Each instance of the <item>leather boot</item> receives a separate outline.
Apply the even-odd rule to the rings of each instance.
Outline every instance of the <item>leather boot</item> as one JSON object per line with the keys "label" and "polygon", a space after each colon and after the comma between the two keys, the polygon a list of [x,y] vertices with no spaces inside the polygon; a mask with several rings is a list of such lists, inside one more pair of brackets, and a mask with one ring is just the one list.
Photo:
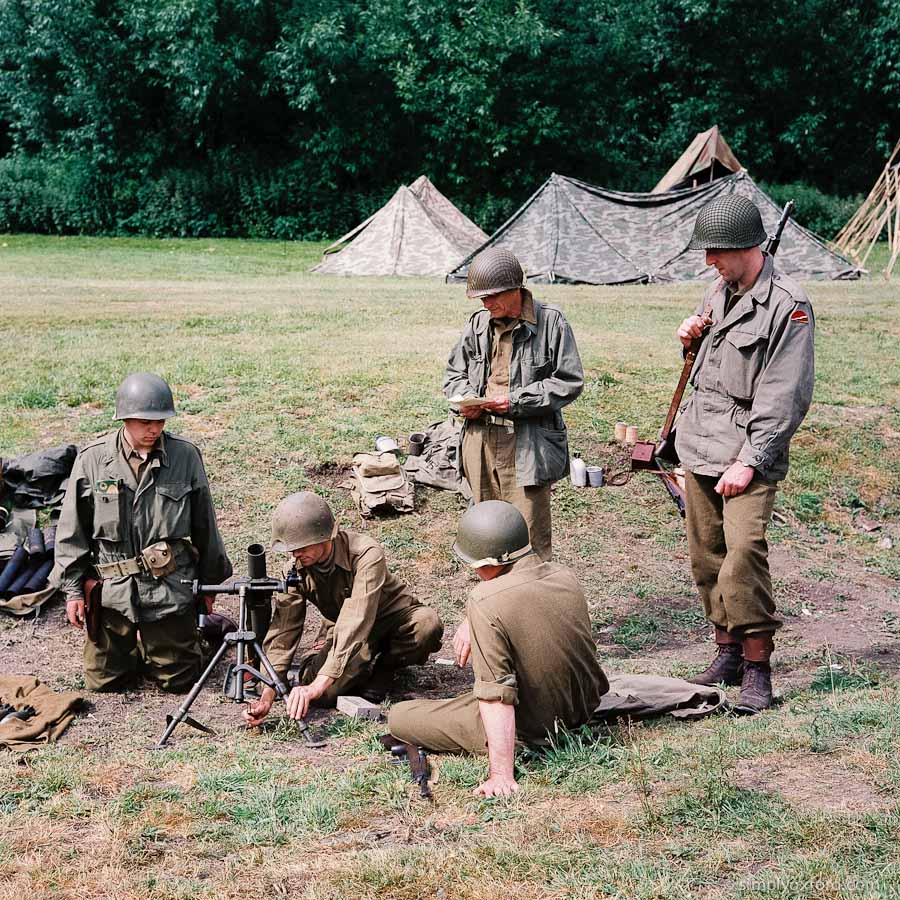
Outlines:
{"label": "leather boot", "polygon": [[774,645],[772,633],[750,635],[743,640],[743,649],[744,669],[739,700],[735,708],[736,712],[751,715],[771,707],[773,699],[770,660]]}
{"label": "leather boot", "polygon": [[708,668],[696,676],[687,680],[691,683],[708,686],[712,686],[721,683],[729,686],[733,686],[741,683],[743,668],[741,645],[727,630],[716,627],[715,636],[717,647],[717,655]]}
{"label": "leather boot", "polygon": [[378,704],[382,703],[393,685],[395,671],[393,667],[376,662],[371,675],[360,691],[360,696],[371,703]]}

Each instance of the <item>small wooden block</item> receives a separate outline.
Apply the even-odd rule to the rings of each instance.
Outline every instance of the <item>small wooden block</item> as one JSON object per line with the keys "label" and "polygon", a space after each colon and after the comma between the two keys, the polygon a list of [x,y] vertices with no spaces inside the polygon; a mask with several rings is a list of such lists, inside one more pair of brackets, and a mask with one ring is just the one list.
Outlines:
{"label": "small wooden block", "polygon": [[374,720],[378,719],[381,714],[381,707],[357,696],[338,696],[336,706],[337,710],[351,717]]}

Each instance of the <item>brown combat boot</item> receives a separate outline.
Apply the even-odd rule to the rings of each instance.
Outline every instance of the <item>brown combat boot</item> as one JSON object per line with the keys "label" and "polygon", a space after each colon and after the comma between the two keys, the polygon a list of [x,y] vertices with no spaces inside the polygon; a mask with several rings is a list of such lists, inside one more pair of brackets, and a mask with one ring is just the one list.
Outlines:
{"label": "brown combat boot", "polygon": [[730,686],[740,685],[743,671],[743,664],[741,643],[736,640],[727,630],[716,627],[715,638],[718,649],[717,655],[708,668],[696,676],[687,680],[691,683],[708,686],[712,686],[721,683]]}
{"label": "brown combat boot", "polygon": [[770,660],[774,645],[772,632],[747,636],[743,642],[744,669],[739,700],[735,707],[736,712],[748,715],[752,715],[770,707],[773,700]]}

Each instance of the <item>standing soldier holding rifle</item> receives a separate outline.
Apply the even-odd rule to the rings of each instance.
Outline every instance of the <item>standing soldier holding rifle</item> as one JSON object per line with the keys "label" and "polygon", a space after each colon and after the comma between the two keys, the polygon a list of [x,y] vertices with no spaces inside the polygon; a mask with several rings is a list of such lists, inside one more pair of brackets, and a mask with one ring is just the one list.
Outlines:
{"label": "standing soldier holding rifle", "polygon": [[[170,385],[153,373],[130,374],[117,389],[115,418],[123,421],[123,427],[85,446],[76,459],[63,503],[56,544],[57,573],[66,596],[68,622],[87,631],[83,654],[86,686],[93,691],[117,691],[128,686],[141,666],[165,691],[185,692],[200,674],[201,658],[194,597],[182,580],[220,583],[232,575],[232,568],[218,529],[205,469],[198,449],[186,439],[163,433],[166,420],[176,414]],[[212,597],[205,597],[206,613],[211,611]]]}
{"label": "standing soldier holding rifle", "polygon": [[717,269],[720,275],[695,314],[684,320],[676,333],[686,350],[702,339],[691,375],[692,394],[678,422],[675,445],[686,474],[686,527],[693,574],[709,621],[714,625],[718,654],[710,666],[693,680],[697,684],[742,685],[738,710],[752,714],[772,705],[771,662],[774,632],[781,627],[772,597],[766,532],[772,513],[778,482],[788,474],[788,443],[810,407],[814,380],[813,310],[803,288],[776,269],[771,253],[760,249],[766,235],[758,208],[746,197],[731,195],[710,201],[698,214],[689,248],[706,251],[706,262]]}

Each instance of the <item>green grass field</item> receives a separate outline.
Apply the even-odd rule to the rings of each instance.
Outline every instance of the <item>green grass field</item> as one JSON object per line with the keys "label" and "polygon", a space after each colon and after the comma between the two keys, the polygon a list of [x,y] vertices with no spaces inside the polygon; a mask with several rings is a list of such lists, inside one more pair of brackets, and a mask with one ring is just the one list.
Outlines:
{"label": "green grass field", "polygon": [[[900,562],[900,321],[897,285],[875,277],[858,283],[810,283],[817,324],[817,384],[813,409],[792,446],[793,470],[779,498],[772,571],[786,623],[777,661],[780,706],[752,720],[722,716],[691,724],[663,721],[564,736],[545,756],[521,758],[523,790],[510,801],[476,801],[469,791],[486,772],[483,760],[440,759],[435,806],[421,804],[403,775],[373,745],[377,728],[325,716],[330,748],[316,756],[285,726],[258,736],[229,729],[213,739],[182,732],[170,751],[145,749],[158,723],[139,692],[114,709],[98,700],[91,719],[76,722],[61,743],[25,758],[0,757],[0,897],[209,898],[258,896],[325,898],[757,898],[870,898],[895,896],[900,875]],[[0,283],[6,313],[0,323],[0,455],[5,457],[65,442],[83,443],[111,427],[114,387],[130,371],[153,370],[171,381],[181,413],[170,425],[202,448],[229,550],[240,569],[246,544],[267,539],[272,508],[289,491],[313,487],[329,498],[350,527],[361,527],[339,474],[379,433],[401,437],[447,414],[439,388],[445,359],[473,307],[461,288],[430,280],[320,278],[306,273],[325,245],[226,241],[166,241],[0,236]],[[685,673],[697,669],[711,652],[691,584],[681,523],[660,487],[635,478],[628,487],[586,492],[558,484],[553,500],[556,556],[574,567],[586,585],[601,656],[610,671]],[[632,421],[646,438],[658,430],[681,365],[673,329],[698,301],[698,285],[616,288],[536,287],[536,295],[562,305],[576,332],[586,371],[586,392],[567,412],[572,449],[613,468],[625,457],[611,442],[614,421]],[[367,523],[413,590],[436,605],[452,631],[471,581],[448,551],[461,506],[450,496],[422,491],[415,516]],[[36,632],[29,623],[0,618],[0,671],[32,672],[55,687],[79,687],[79,646],[56,608]]]}

